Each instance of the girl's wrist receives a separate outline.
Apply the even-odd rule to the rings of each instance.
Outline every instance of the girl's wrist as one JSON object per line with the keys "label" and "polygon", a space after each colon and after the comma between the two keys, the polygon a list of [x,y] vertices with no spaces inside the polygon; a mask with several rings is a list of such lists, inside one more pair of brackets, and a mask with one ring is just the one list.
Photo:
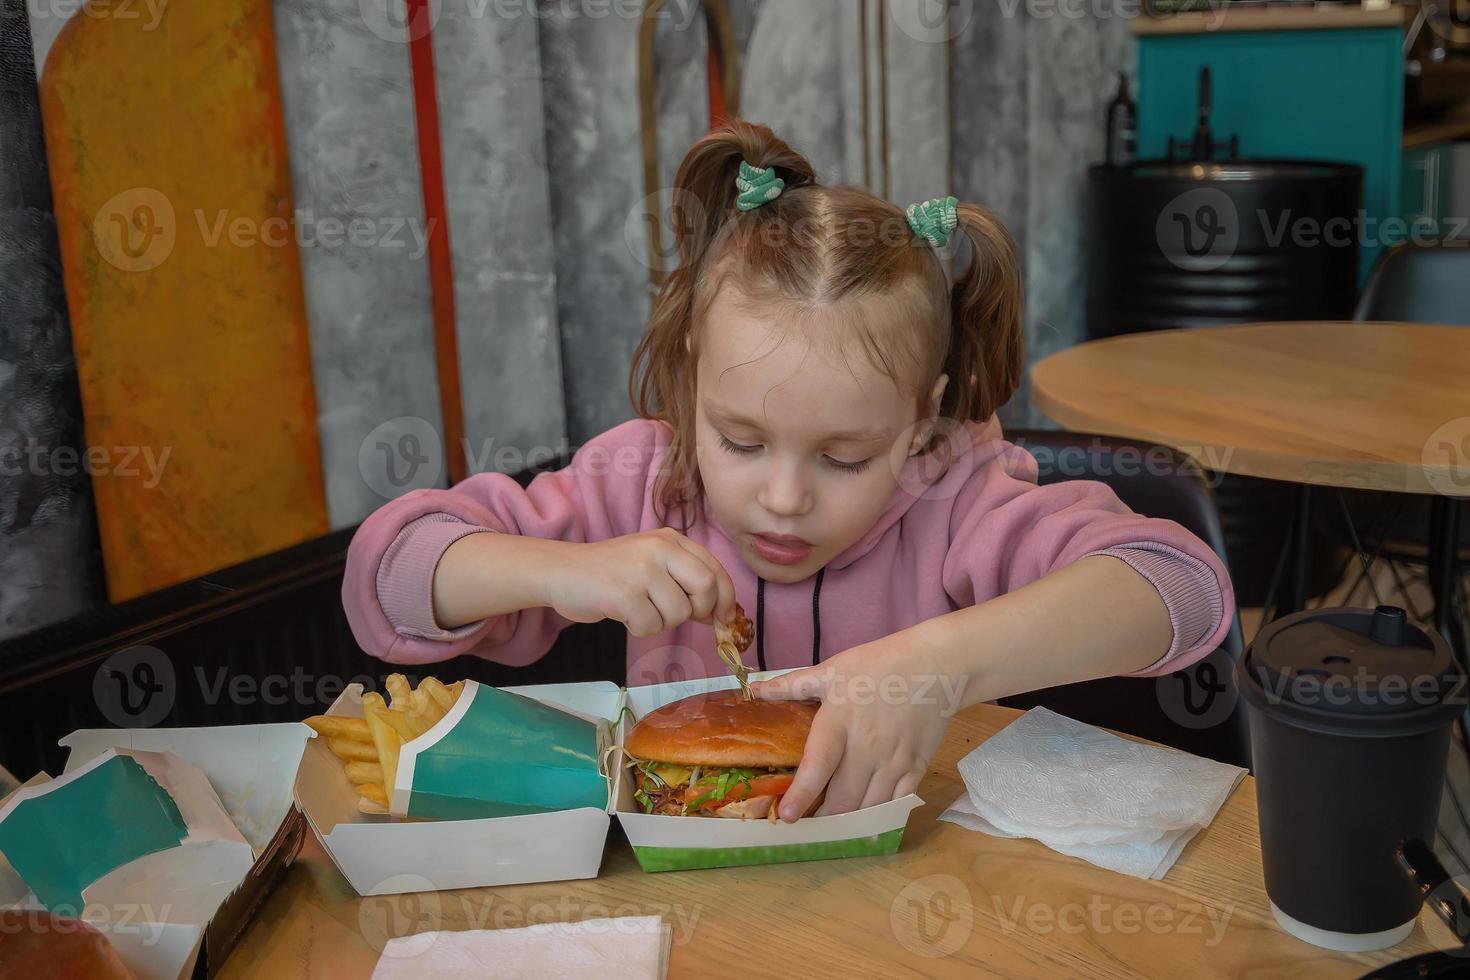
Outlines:
{"label": "girl's wrist", "polygon": [[926,620],[910,628],[922,671],[928,673],[932,688],[943,693],[945,713],[952,714],[993,697],[986,692],[982,645],[978,638],[984,632],[979,629],[983,606],[973,606]]}

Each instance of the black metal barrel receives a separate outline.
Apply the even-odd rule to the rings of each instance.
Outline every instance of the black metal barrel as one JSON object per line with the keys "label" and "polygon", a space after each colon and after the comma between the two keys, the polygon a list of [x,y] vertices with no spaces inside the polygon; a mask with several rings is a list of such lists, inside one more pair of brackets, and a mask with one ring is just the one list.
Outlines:
{"label": "black metal barrel", "polygon": [[[1143,161],[1120,167],[1094,166],[1089,169],[1088,218],[1088,338],[1093,339],[1127,333],[1262,321],[1351,319],[1356,299],[1362,233],[1362,167],[1345,163],[1274,160],[1200,162]],[[1241,605],[1258,605],[1270,580],[1292,508],[1292,490],[1287,484],[1226,475],[1217,486],[1216,495]],[[1313,536],[1310,594],[1319,594],[1333,583],[1335,542],[1324,529]]]}
{"label": "black metal barrel", "polygon": [[1090,261],[1088,335],[1093,338],[1134,332],[1254,321],[1350,318],[1355,303],[1361,232],[1362,168],[1356,165],[1305,161],[1250,160],[1196,163],[1143,162],[1121,167],[1093,166],[1089,171]]}

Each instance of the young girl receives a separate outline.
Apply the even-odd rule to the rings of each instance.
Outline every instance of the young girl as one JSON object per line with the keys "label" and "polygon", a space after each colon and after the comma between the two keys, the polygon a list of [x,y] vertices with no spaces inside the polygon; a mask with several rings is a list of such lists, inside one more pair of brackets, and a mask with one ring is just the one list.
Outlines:
{"label": "young girl", "polygon": [[[858,188],[820,186],[809,163],[764,127],[737,121],[694,144],[676,175],[679,266],[661,286],[635,360],[630,388],[639,417],[592,439],[562,471],[540,475],[525,490],[500,473],[476,475],[452,489],[415,491],[382,507],[363,524],[351,545],[343,594],[347,613],[362,648],[393,663],[423,664],[470,652],[513,666],[537,660],[567,623],[614,618],[628,627],[629,685],[728,673],[715,651],[712,622],[730,622],[738,601],[756,626],[746,663],[755,669],[806,668],[754,686],[758,697],[822,700],[795,783],[780,804],[781,819],[796,820],[825,786],[824,815],[892,800],[915,789],[953,711],[979,701],[1107,675],[1164,675],[1195,661],[1219,644],[1233,613],[1228,575],[1212,550],[1175,523],[1133,515],[1103,483],[1081,481],[1037,487],[1035,460],[1002,438],[993,414],[1014,392],[1022,371],[1019,264],[1011,238],[986,210],[945,197],[904,211]],[[952,282],[946,264],[959,244],[969,252]]]}

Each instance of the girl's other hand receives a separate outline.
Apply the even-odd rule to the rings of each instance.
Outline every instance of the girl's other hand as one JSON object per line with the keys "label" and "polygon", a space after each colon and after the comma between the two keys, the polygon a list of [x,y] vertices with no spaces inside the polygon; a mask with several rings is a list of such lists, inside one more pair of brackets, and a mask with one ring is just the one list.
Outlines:
{"label": "girl's other hand", "polygon": [[702,546],[670,528],[663,528],[575,546],[547,586],[549,605],[568,620],[586,623],[610,618],[623,623],[631,634],[644,638],[672,629],[689,620],[706,623],[733,618],[736,601],[733,581],[714,555]]}
{"label": "girl's other hand", "polygon": [[934,667],[934,658],[910,635],[900,632],[843,652],[818,665],[754,683],[751,690],[758,700],[821,700],[794,782],[780,802],[779,817],[788,822],[797,820],[826,787],[826,796],[816,816],[839,814],[887,802],[916,791],[930,758],[939,746],[951,715],[958,709],[963,679],[941,675]]}

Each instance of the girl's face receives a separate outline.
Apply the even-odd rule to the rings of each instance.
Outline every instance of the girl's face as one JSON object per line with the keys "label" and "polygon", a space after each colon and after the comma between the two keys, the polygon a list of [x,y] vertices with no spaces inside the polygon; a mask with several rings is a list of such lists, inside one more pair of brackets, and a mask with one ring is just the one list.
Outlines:
{"label": "girl's face", "polygon": [[[807,578],[864,535],[882,514],[896,487],[904,459],[922,442],[927,429],[917,425],[917,402],[856,350],[848,358],[819,344],[813,345],[799,328],[773,333],[771,320],[729,301],[723,291],[712,305],[704,328],[697,370],[695,439],[699,470],[713,516],[738,547],[748,567],[770,582],[789,583]],[[941,377],[931,394],[931,417],[945,382]]]}

